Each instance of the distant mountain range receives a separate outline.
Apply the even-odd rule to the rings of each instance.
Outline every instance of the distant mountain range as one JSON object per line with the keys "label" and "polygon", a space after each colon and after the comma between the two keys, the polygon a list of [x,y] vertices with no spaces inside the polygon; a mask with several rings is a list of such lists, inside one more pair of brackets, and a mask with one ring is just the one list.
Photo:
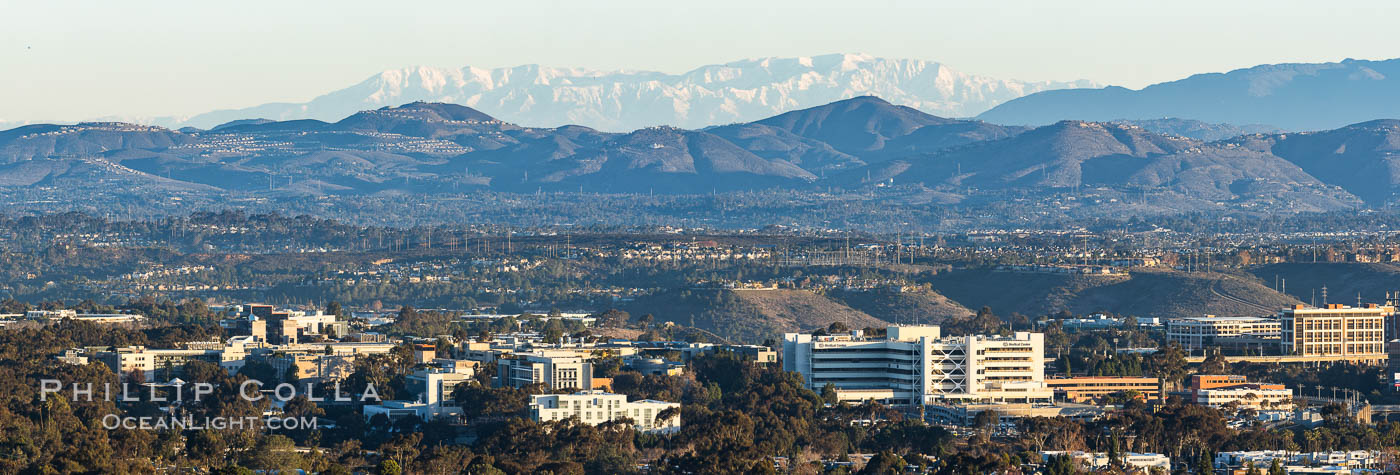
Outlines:
{"label": "distant mountain range", "polygon": [[1221,140],[1202,140],[1172,131],[1223,133],[1231,128],[1178,119],[1138,123],[1063,121],[1035,128],[939,117],[864,95],[745,123],[699,129],[648,127],[625,133],[610,133],[580,126],[542,128],[517,125],[462,105],[419,102],[358,112],[333,123],[316,120],[235,120],[208,129],[175,129],[127,124],[32,125],[0,132],[0,190],[51,187],[122,189],[136,194],[215,193],[272,197],[339,195],[466,193],[472,190],[682,194],[779,188],[806,191],[900,189],[910,204],[934,206],[951,203],[1015,206],[1042,211],[1077,205],[1138,215],[1227,209],[1267,213],[1348,209],[1391,204],[1400,185],[1400,121],[1376,120],[1313,133],[1251,133]]}
{"label": "distant mountain range", "polygon": [[260,118],[280,120],[307,119],[334,121],[363,110],[418,101],[452,103],[489,111],[508,122],[550,127],[577,124],[608,131],[627,131],[660,124],[692,129],[721,124],[750,121],[788,111],[864,95],[876,95],[931,114],[955,117],[970,117],[1008,100],[1044,90],[1098,86],[1090,81],[1032,82],[996,79],[962,73],[935,62],[907,59],[884,59],[861,54],[834,54],[810,57],[752,59],[702,67],[680,74],[640,71],[601,71],[533,65],[492,69],[465,67],[458,69],[423,67],[387,70],[350,87],[319,96],[306,103],[272,103],[241,109],[216,111],[185,118],[158,118],[153,123],[172,128],[191,126],[205,128],[239,119]]}
{"label": "distant mountain range", "polygon": [[[303,103],[270,103],[239,109],[219,110],[187,117],[111,117],[99,119],[180,128],[210,129],[221,124],[311,119],[330,123],[359,112],[420,101],[462,105],[486,111],[502,121],[544,127],[580,125],[602,131],[621,132],[662,125],[694,130],[728,124],[744,124],[787,112],[860,96],[875,96],[939,117],[970,118],[1001,125],[1042,126],[1065,120],[1130,123],[1153,131],[1210,141],[1253,133],[1326,130],[1376,119],[1400,116],[1400,59],[1374,61],[1349,59],[1338,62],[1268,64],[1221,73],[1200,74],[1135,90],[1114,86],[1103,87],[1088,80],[1027,82],[964,74],[939,63],[920,60],[879,58],[862,54],[835,54],[809,57],[751,59],[700,67],[678,75],[647,71],[606,71],[526,65],[497,69],[416,67],[386,70],[349,87],[321,95]],[[32,124],[0,121],[0,128]]]}
{"label": "distant mountain range", "polygon": [[[1267,206],[1279,211],[1315,211],[1343,209],[1361,204],[1351,183],[1336,183],[1350,192],[1335,189],[1285,158],[1272,154],[1268,147],[1252,147],[1230,142],[1208,142],[1154,133],[1134,125],[1075,121],[1062,121],[1001,140],[975,143],[965,147],[871,165],[859,171],[863,174],[844,176],[846,187],[869,181],[916,182],[929,187],[966,187],[984,191],[1092,189],[1105,199],[1133,200],[1133,191],[1170,200],[1166,207],[1200,210],[1203,203],[1234,203],[1246,208]],[[1247,141],[1287,140],[1277,136],[1247,136]],[[1096,192],[1115,189],[1123,194],[1115,197]]]}
{"label": "distant mountain range", "polygon": [[1179,80],[1152,85],[1139,90],[1116,87],[1089,89],[1042,91],[1003,103],[977,116],[981,120],[1002,124],[1044,125],[1067,119],[1097,121],[1179,118],[1230,124],[1269,124],[1286,130],[1303,131],[1331,129],[1378,118],[1400,117],[1400,59],[1373,61],[1350,59],[1333,63],[1303,63],[1264,65],[1222,73],[1200,74]]}

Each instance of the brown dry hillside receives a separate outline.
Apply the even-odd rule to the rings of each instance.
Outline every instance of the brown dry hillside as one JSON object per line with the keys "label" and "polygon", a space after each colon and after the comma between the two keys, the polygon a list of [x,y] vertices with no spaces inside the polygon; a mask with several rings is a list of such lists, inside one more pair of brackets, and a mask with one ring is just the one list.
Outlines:
{"label": "brown dry hillside", "polygon": [[1295,299],[1274,291],[1252,276],[1217,273],[1186,273],[1171,271],[1137,271],[1128,276],[1108,276],[1100,277],[1002,272],[980,269],[942,273],[930,279],[933,288],[968,308],[988,306],[1001,315],[1017,312],[1032,316],[1054,313],[1064,310],[1077,314],[1104,312],[1126,315],[1169,317],[1207,314],[1228,315],[1256,315],[1272,313],[1285,306],[1297,303]]}
{"label": "brown dry hillside", "polygon": [[1262,266],[1251,269],[1251,273],[1273,287],[1276,277],[1287,294],[1305,302],[1311,302],[1316,291],[1317,303],[1322,304],[1321,287],[1327,286],[1329,303],[1356,304],[1358,293],[1364,303],[1382,303],[1386,292],[1400,291],[1400,266],[1393,264],[1371,263],[1288,263]]}
{"label": "brown dry hillside", "polygon": [[833,291],[827,295],[834,300],[888,322],[903,323],[938,323],[949,318],[963,318],[975,314],[972,310],[936,292],[925,290],[917,290],[902,292],[883,289],[864,291]]}
{"label": "brown dry hillside", "polygon": [[658,293],[638,299],[624,308],[633,315],[653,314],[658,322],[670,321],[711,331],[724,338],[744,342],[760,342],[767,338],[778,338],[781,333],[815,329],[840,320],[853,328],[882,327],[885,322],[858,310],[811,292],[800,290],[681,289]]}

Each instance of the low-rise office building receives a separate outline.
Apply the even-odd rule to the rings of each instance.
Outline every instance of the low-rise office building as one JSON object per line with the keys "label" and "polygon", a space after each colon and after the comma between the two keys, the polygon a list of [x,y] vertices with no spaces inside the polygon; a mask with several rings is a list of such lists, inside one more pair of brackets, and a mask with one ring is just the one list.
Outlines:
{"label": "low-rise office building", "polygon": [[1167,321],[1167,335],[1169,340],[1177,342],[1185,351],[1192,352],[1220,346],[1249,347],[1252,342],[1256,342],[1255,346],[1274,346],[1280,337],[1280,321],[1272,318],[1241,316],[1226,317],[1211,315],[1197,317],[1176,318]]}
{"label": "low-rise office building", "polygon": [[1280,384],[1254,383],[1239,375],[1193,375],[1189,387],[1192,403],[1217,407],[1236,402],[1239,406],[1257,409],[1280,409],[1292,406],[1293,391]]}
{"label": "low-rise office building", "polygon": [[1265,384],[1247,384],[1234,387],[1202,390],[1196,393],[1194,403],[1214,407],[1221,407],[1234,403],[1243,408],[1252,408],[1257,410],[1286,408],[1292,405],[1293,394],[1292,390]]}
{"label": "low-rise office building", "polygon": [[1161,396],[1161,388],[1160,379],[1153,377],[1113,377],[1092,376],[1088,377],[1050,378],[1045,381],[1047,386],[1054,391],[1057,400],[1078,403],[1092,403],[1112,394],[1121,393],[1135,392],[1147,400],[1158,400]]}
{"label": "low-rise office building", "polygon": [[[1170,458],[1163,454],[1155,453],[1142,453],[1126,452],[1121,457],[1121,462],[1133,469],[1145,472],[1150,472],[1155,469],[1159,469],[1164,472],[1170,472],[1171,468]],[[1061,451],[1041,451],[1042,462],[1048,462],[1051,457],[1058,456],[1067,456],[1091,469],[1104,469],[1109,467],[1112,461],[1108,454],[1103,452]]]}
{"label": "low-rise office building", "polygon": [[1362,451],[1296,452],[1281,450],[1267,450],[1263,451],[1243,451],[1223,452],[1217,453],[1214,462],[1215,468],[1233,474],[1247,473],[1248,466],[1252,464],[1257,470],[1266,471],[1276,459],[1287,473],[1333,473],[1349,475],[1355,473],[1374,473],[1386,468],[1389,458],[1382,451]]}
{"label": "low-rise office building", "polygon": [[375,416],[382,415],[391,421],[401,418],[411,416],[416,416],[427,421],[432,418],[427,404],[422,402],[403,400],[390,400],[383,401],[379,404],[368,404],[362,407],[363,416],[368,420],[372,420]]}

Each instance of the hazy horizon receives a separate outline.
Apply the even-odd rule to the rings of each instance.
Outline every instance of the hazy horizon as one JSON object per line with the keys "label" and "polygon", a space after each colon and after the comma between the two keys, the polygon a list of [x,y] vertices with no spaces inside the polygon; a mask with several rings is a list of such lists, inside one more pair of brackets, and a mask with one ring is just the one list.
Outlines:
{"label": "hazy horizon", "polygon": [[1101,1],[937,5],[892,1],[856,8],[833,2],[782,1],[759,4],[725,1],[686,6],[622,0],[602,6],[540,1],[509,5],[424,2],[386,12],[380,4],[355,1],[326,6],[261,2],[224,6],[162,1],[137,7],[103,2],[16,4],[2,21],[0,61],[11,73],[0,78],[0,100],[7,105],[0,122],[72,121],[104,117],[182,116],[274,102],[301,102],[357,83],[383,70],[415,66],[500,68],[529,64],[602,70],[647,70],[675,74],[703,66],[751,58],[863,53],[883,58],[932,60],[967,74],[1022,81],[1087,80],[1134,89],[1195,74],[1225,71],[1269,63],[1383,59],[1400,56],[1400,34],[1386,23],[1400,13],[1400,5],[1371,0],[1319,5],[1304,1],[1249,4],[1189,1],[1160,6]]}

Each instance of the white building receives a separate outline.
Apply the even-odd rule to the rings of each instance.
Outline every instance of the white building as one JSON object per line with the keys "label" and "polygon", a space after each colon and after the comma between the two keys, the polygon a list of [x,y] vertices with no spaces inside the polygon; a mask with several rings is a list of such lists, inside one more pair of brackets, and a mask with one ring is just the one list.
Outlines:
{"label": "white building", "polygon": [[306,337],[331,333],[338,337],[348,332],[348,325],[344,322],[338,322],[336,315],[325,314],[318,310],[313,313],[289,310],[276,310],[272,305],[256,304],[233,306],[236,317],[219,322],[222,326],[239,334],[250,335],[260,341],[265,341],[275,344],[297,344]]}
{"label": "white building", "polygon": [[1195,404],[1220,407],[1235,401],[1241,406],[1256,409],[1266,409],[1291,407],[1294,392],[1290,389],[1270,388],[1255,384],[1221,388],[1201,389],[1195,393]]}
{"label": "white building", "polygon": [[[1171,468],[1170,458],[1163,454],[1155,453],[1140,453],[1126,452],[1121,457],[1124,464],[1135,469],[1146,471],[1150,471],[1154,468],[1158,468],[1166,472],[1170,472]],[[1111,461],[1108,454],[1100,452],[1090,453],[1079,451],[1070,452],[1058,451],[1043,451],[1041,454],[1043,463],[1053,456],[1068,455],[1078,462],[1092,469],[1107,468]]]}
{"label": "white building", "polygon": [[325,334],[336,321],[337,316],[332,314],[326,314],[319,312],[312,314],[307,314],[299,312],[292,312],[288,319],[295,323],[305,334]]}
{"label": "white building", "polygon": [[1112,317],[1102,314],[1094,314],[1084,318],[1063,319],[1059,321],[1065,329],[1098,329],[1119,327],[1124,323],[1123,319]]}
{"label": "white building", "polygon": [[873,399],[896,405],[951,404],[982,402],[1030,403],[1050,403],[1054,393],[1044,383],[1044,346],[1042,333],[1018,332],[1009,337],[978,335],[942,338],[939,326],[888,326],[885,338],[867,338],[859,330],[848,334],[822,336],[794,333],[784,334],[784,369],[801,373],[810,389],[820,391],[829,383],[835,388],[840,399],[858,401]]}
{"label": "white building", "polygon": [[583,358],[572,354],[554,355],[547,351],[530,353],[517,353],[497,360],[499,385],[518,388],[534,384],[543,384],[552,389],[592,389],[592,365]]}
{"label": "white building", "polygon": [[427,403],[422,402],[401,400],[390,400],[376,404],[362,406],[363,414],[367,420],[371,419],[377,415],[383,415],[392,420],[410,416],[416,416],[427,421],[433,417]]}
{"label": "white building", "polygon": [[470,380],[476,373],[476,363],[457,360],[437,360],[438,366],[415,371],[407,377],[407,381],[417,388],[418,396],[416,400],[396,400],[384,401],[379,404],[364,406],[363,411],[366,418],[371,418],[376,415],[383,414],[391,420],[411,415],[417,416],[424,420],[432,420],[459,417],[463,414],[462,409],[452,397],[452,392],[457,386]]}
{"label": "white building", "polygon": [[419,400],[435,408],[443,406],[456,406],[451,396],[457,386],[472,379],[475,374],[475,368],[464,371],[456,371],[444,368],[432,368],[415,371],[406,378],[408,382],[422,388]]}
{"label": "white building", "polygon": [[[681,426],[679,410],[681,404],[651,400],[644,400],[628,402],[626,395],[609,393],[602,391],[592,390],[566,394],[536,395],[531,396],[530,412],[533,419],[540,422],[564,420],[573,417],[584,423],[592,425],[623,419],[631,419],[638,431],[668,433],[678,430]],[[663,419],[657,419],[662,412],[672,408],[676,409],[670,417]]]}
{"label": "white building", "polygon": [[1217,469],[1242,469],[1252,464],[1261,471],[1267,471],[1274,460],[1278,460],[1288,473],[1328,473],[1351,474],[1361,470],[1373,470],[1385,468],[1387,459],[1381,451],[1374,451],[1292,452],[1279,450],[1239,451],[1218,453],[1213,461]]}
{"label": "white building", "polygon": [[65,309],[61,310],[32,310],[25,313],[25,318],[33,320],[42,319],[60,320],[65,319],[101,324],[135,323],[145,319],[143,315],[128,314],[84,313],[79,313],[75,310]]}
{"label": "white building", "polygon": [[68,364],[82,366],[89,364],[89,358],[86,349],[82,348],[71,348],[63,351],[55,358],[58,361]]}
{"label": "white building", "polygon": [[1195,351],[1228,343],[1223,340],[1237,340],[1246,339],[1278,341],[1280,334],[1280,323],[1278,319],[1271,318],[1242,316],[1226,317],[1211,315],[1206,315],[1199,317],[1176,318],[1167,321],[1167,336],[1170,341],[1176,341],[1187,351]]}

